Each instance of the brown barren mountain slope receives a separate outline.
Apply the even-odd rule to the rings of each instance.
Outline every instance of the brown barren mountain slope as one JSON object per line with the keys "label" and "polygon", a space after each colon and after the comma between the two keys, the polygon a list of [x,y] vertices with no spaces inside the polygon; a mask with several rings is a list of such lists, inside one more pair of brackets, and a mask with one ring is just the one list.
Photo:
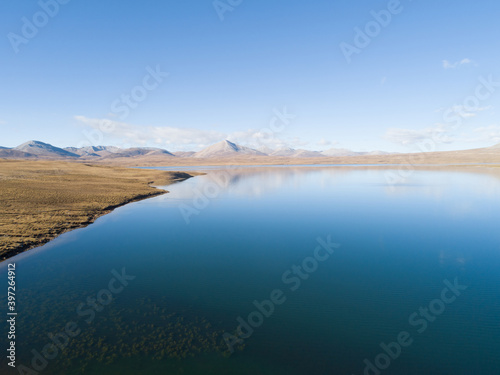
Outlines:
{"label": "brown barren mountain slope", "polygon": [[0,160],[0,261],[42,244],[69,230],[88,225],[101,216],[126,203],[166,193],[166,191],[153,188],[149,184],[165,185],[192,177],[187,173],[97,166],[79,163],[51,161]]}
{"label": "brown barren mountain slope", "polygon": [[244,165],[314,165],[337,164],[342,165],[351,164],[355,165],[364,164],[387,164],[410,165],[427,164],[431,165],[480,164],[486,163],[495,164],[500,164],[500,148],[487,148],[470,150],[438,152],[377,155],[344,156],[332,157],[307,157],[299,158],[252,155],[236,155],[229,157],[202,158],[182,157],[167,157],[159,155],[133,158],[94,159],[92,163],[103,165],[138,166],[189,166]]}

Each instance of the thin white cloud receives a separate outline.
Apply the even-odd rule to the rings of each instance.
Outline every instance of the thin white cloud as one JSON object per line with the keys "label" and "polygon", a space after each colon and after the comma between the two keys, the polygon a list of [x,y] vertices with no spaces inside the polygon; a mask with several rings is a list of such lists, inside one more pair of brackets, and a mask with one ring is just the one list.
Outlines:
{"label": "thin white cloud", "polygon": [[84,116],[74,116],[77,121],[97,131],[93,138],[104,143],[116,142],[129,145],[155,145],[159,147],[171,147],[196,146],[200,148],[205,147],[224,139],[228,136],[222,132],[194,129],[189,129],[170,127],[141,126],[105,119],[98,119],[88,118]]}
{"label": "thin white cloud", "polygon": [[235,143],[244,145],[248,147],[257,148],[265,146],[274,149],[287,146],[285,142],[280,138],[278,133],[274,133],[269,129],[255,130],[257,129],[250,129],[246,131],[241,131],[232,133],[228,135],[227,139]]}
{"label": "thin white cloud", "polygon": [[336,144],[339,142],[334,142],[327,140],[323,138],[324,139],[322,139],[316,143],[319,146],[331,146]]}
{"label": "thin white cloud", "polygon": [[489,106],[473,108],[469,108],[463,105],[454,105],[454,106],[446,108],[439,108],[432,112],[436,113],[440,113],[451,110],[451,114],[456,114],[463,118],[468,118],[475,117],[480,112],[486,111],[494,108],[493,106]]}
{"label": "thin white cloud", "polygon": [[295,148],[304,147],[309,145],[310,143],[310,142],[302,140],[301,138],[297,137],[288,137],[286,143],[291,146],[289,147]]}
{"label": "thin white cloud", "polygon": [[500,143],[500,125],[491,125],[484,127],[480,127],[473,130],[473,134],[469,136],[464,136],[464,142],[484,142],[497,144]]}
{"label": "thin white cloud", "polygon": [[384,138],[394,143],[405,145],[412,145],[430,139],[437,140],[441,143],[453,143],[454,138],[449,129],[448,126],[441,124],[436,124],[436,126],[420,130],[416,130],[400,128],[391,128],[386,131]]}
{"label": "thin white cloud", "polygon": [[227,139],[233,142],[249,147],[255,148],[266,147],[271,149],[286,148],[288,147],[293,148],[297,148],[305,146],[310,143],[297,137],[283,137],[283,132],[273,132],[269,129],[256,130],[254,129],[250,129],[246,131],[235,132],[228,135]]}
{"label": "thin white cloud", "polygon": [[127,147],[152,145],[169,148],[173,150],[196,150],[201,149],[225,139],[249,147],[257,148],[264,146],[274,149],[282,147],[296,147],[304,144],[300,139],[287,139],[286,141],[280,138],[281,133],[274,133],[270,130],[262,129],[263,130],[250,129],[246,131],[242,131],[230,133],[224,133],[218,131],[169,127],[140,126],[112,120],[108,119],[102,119],[88,118],[84,116],[75,116],[75,119],[80,123],[94,130],[96,134],[91,138],[97,143],[101,144],[112,143],[118,144],[122,147]]}
{"label": "thin white cloud", "polygon": [[467,65],[473,63],[472,59],[466,58],[462,59],[462,60],[452,63],[451,62],[447,60],[443,60],[442,63],[444,69],[454,69],[464,65]]}
{"label": "thin white cloud", "polygon": [[388,129],[384,138],[394,143],[405,145],[414,145],[428,140],[432,140],[437,143],[471,143],[500,144],[500,125],[493,125],[476,128],[468,132],[462,132],[457,135],[452,126],[445,124],[437,124],[435,127],[418,130],[395,128]]}
{"label": "thin white cloud", "polygon": [[456,114],[457,114],[463,118],[467,118],[474,117],[476,116],[478,112],[482,112],[494,108],[491,106],[480,107],[474,108],[468,108],[462,105],[456,105],[451,108]]}

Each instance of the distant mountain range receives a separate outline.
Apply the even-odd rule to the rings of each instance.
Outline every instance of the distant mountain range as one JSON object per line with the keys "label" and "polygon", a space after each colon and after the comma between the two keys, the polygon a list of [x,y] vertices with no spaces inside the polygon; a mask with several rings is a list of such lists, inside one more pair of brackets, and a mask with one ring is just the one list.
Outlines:
{"label": "distant mountain range", "polygon": [[13,149],[24,153],[30,155],[40,158],[77,158],[81,156],[77,154],[64,149],[59,148],[42,142],[36,141],[29,141],[18,146]]}
{"label": "distant mountain range", "polygon": [[[160,148],[142,147],[128,148],[124,149],[112,146],[92,146],[80,148],[70,147],[60,148],[38,141],[30,141],[13,148],[0,147],[0,157],[5,159],[56,160],[101,161],[116,161],[125,162],[130,161],[147,163],[148,162],[160,162],[164,160],[181,159],[232,159],[269,157],[290,159],[321,158],[341,158],[378,156],[397,157],[399,155],[381,151],[363,152],[357,152],[346,149],[334,148],[322,152],[308,150],[287,148],[271,149],[265,146],[257,149],[241,146],[227,140],[224,140],[197,152],[192,151],[172,152]],[[465,155],[470,161],[472,155],[482,161],[484,154],[489,157],[500,158],[500,145],[479,149],[460,151],[436,152],[437,157],[449,157],[456,159]]]}
{"label": "distant mountain range", "polygon": [[237,155],[253,155],[266,156],[266,154],[257,150],[242,146],[236,144],[226,140],[208,147],[192,155],[192,157],[197,158],[222,158],[229,157]]}
{"label": "distant mountain range", "polygon": [[147,147],[141,147],[123,149],[112,146],[93,146],[78,148],[72,147],[60,148],[38,141],[30,141],[13,148],[0,147],[0,158],[17,159],[56,159],[87,160],[133,158],[168,158],[172,157],[183,158],[211,159],[216,158],[228,158],[242,156],[251,156],[255,157],[264,156],[295,158],[328,157],[337,156],[380,155],[390,154],[379,151],[370,153],[356,152],[344,149],[331,149],[322,152],[288,148],[280,148],[275,150],[265,147],[254,149],[236,144],[225,139],[198,152],[170,152],[164,149]]}

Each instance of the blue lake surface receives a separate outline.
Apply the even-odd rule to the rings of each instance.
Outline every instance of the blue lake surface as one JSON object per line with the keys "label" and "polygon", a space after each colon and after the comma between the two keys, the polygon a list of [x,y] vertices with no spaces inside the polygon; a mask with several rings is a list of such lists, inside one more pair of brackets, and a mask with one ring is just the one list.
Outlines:
{"label": "blue lake surface", "polygon": [[[209,168],[206,174],[167,187],[169,194],[124,206],[103,217],[90,226],[64,234],[48,244],[0,264],[2,311],[6,311],[7,263],[16,263],[17,293],[17,366],[39,367],[39,374],[282,374],[294,375],[357,374],[455,375],[500,374],[500,173],[493,168],[420,169],[394,184],[387,184],[398,171],[384,168],[286,167]],[[7,368],[5,355],[0,360],[1,369]],[[68,338],[68,323],[73,330],[75,337]]]}

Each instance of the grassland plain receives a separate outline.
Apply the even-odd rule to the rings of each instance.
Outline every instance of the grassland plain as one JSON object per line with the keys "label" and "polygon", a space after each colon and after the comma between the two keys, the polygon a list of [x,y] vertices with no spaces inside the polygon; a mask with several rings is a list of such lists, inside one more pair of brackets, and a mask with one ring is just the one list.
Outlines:
{"label": "grassland plain", "polygon": [[237,165],[323,165],[327,164],[344,165],[376,164],[381,165],[393,164],[404,165],[415,165],[424,164],[429,165],[486,164],[500,164],[500,147],[473,150],[438,152],[422,152],[382,155],[341,156],[335,157],[305,157],[299,158],[266,156],[236,155],[229,157],[200,158],[184,157],[148,156],[97,159],[84,161],[99,165],[124,166],[189,166],[214,166]]}
{"label": "grassland plain", "polygon": [[36,161],[4,160],[0,159],[0,262],[22,252],[41,245],[67,231],[91,224],[98,218],[127,203],[167,193],[167,191],[152,187],[151,184],[166,185],[192,177],[196,173],[171,172],[114,167],[57,161]]}

